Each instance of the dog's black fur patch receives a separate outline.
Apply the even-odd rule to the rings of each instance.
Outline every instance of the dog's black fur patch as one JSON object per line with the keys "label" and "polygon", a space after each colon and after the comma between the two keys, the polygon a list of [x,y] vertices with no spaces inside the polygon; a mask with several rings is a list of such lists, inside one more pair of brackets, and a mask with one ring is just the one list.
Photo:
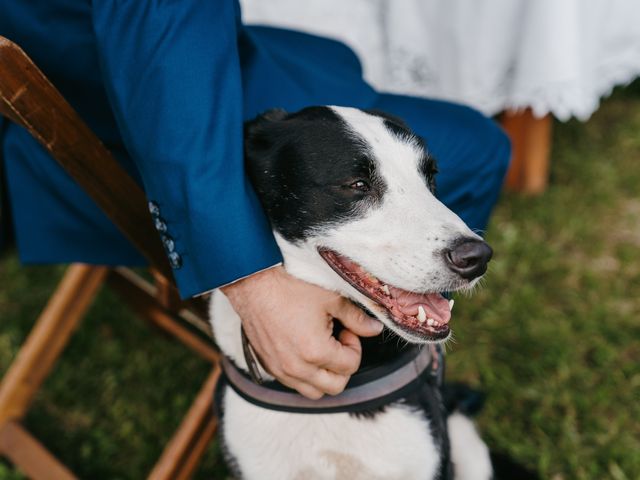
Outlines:
{"label": "dog's black fur patch", "polygon": [[334,225],[345,219],[353,220],[363,208],[380,201],[386,189],[386,185],[376,171],[376,164],[364,142],[351,132],[343,120],[328,107],[310,107],[293,114],[288,114],[281,110],[269,111],[245,125],[245,158],[247,171],[262,203],[275,229],[286,239],[293,242],[306,238],[314,228],[328,224]]}

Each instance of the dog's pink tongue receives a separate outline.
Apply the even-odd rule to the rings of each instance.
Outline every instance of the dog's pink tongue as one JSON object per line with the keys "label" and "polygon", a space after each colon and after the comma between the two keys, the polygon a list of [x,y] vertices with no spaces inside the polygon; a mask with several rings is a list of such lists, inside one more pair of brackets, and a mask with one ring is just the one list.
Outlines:
{"label": "dog's pink tongue", "polygon": [[419,294],[389,286],[390,292],[397,304],[400,311],[405,315],[414,316],[418,315],[418,307],[422,306],[428,318],[432,318],[437,322],[441,324],[447,324],[451,317],[451,311],[449,307],[449,301],[439,293]]}

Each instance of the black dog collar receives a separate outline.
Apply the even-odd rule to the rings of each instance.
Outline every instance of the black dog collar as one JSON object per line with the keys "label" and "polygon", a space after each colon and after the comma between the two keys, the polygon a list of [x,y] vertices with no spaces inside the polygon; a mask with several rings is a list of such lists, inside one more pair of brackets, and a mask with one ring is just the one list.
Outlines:
{"label": "black dog collar", "polygon": [[270,381],[258,384],[246,373],[237,368],[227,357],[223,357],[222,365],[225,378],[235,392],[249,402],[261,407],[273,410],[295,413],[334,413],[355,412],[376,409],[408,395],[427,383],[437,388],[443,383],[444,357],[441,345],[429,345],[424,347],[412,346],[391,363],[360,370],[353,375],[342,394],[332,396],[325,396],[318,400],[311,400],[276,381]]}

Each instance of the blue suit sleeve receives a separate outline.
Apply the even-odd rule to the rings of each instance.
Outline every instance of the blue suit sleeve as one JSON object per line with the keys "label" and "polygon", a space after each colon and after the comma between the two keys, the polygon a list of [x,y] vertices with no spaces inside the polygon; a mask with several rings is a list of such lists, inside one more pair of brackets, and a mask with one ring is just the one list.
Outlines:
{"label": "blue suit sleeve", "polygon": [[278,263],[281,257],[265,216],[244,172],[242,140],[242,93],[240,63],[237,44],[236,3],[232,0],[187,0],[173,1],[131,0],[93,0],[93,23],[104,82],[122,137],[142,176],[147,195],[157,206],[156,213],[167,249],[175,267],[175,278],[183,297],[191,296],[227,283]]}

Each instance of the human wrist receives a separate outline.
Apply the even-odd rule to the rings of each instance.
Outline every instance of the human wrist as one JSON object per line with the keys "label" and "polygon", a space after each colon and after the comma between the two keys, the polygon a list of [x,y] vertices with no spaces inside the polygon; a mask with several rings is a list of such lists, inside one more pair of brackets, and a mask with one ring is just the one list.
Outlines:
{"label": "human wrist", "polygon": [[244,288],[245,286],[253,284],[265,277],[270,276],[277,271],[283,269],[282,263],[278,263],[271,266],[235,280],[222,286],[218,287],[226,296]]}

